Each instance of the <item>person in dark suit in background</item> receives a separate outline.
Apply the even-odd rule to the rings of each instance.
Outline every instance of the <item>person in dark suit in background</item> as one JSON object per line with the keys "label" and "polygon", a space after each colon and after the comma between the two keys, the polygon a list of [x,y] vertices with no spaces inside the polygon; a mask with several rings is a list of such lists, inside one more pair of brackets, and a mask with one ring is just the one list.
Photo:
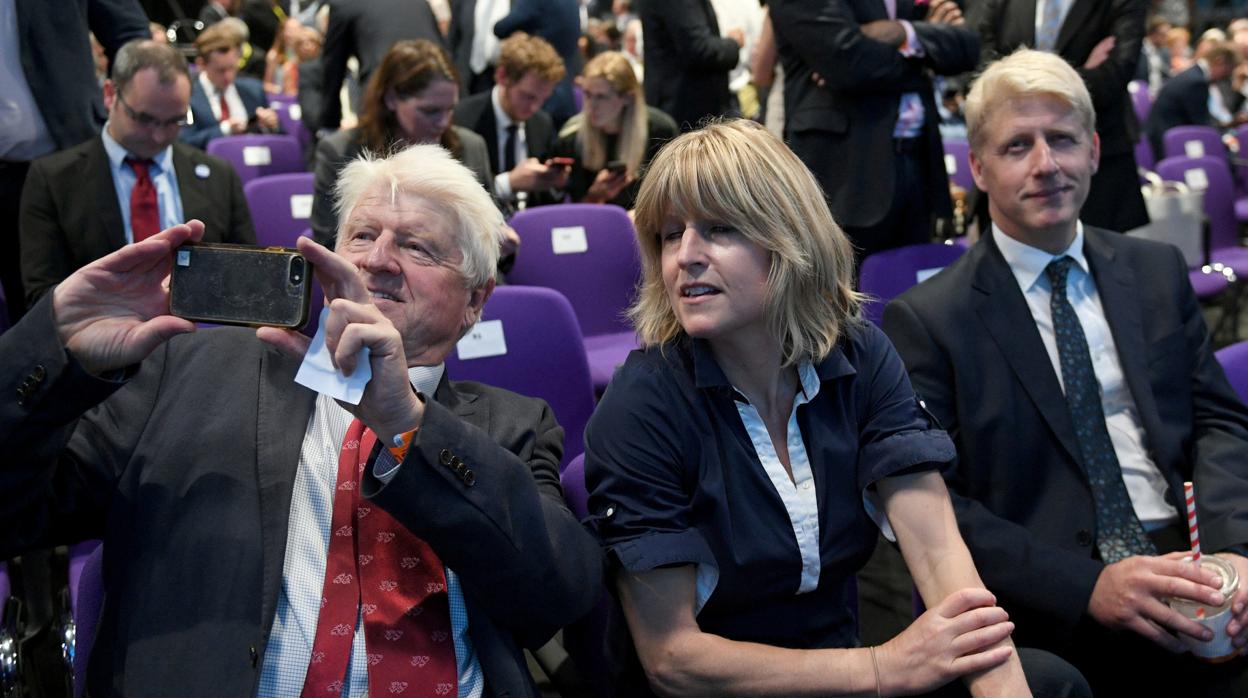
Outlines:
{"label": "person in dark suit in background", "polygon": [[104,96],[110,117],[102,134],[74,147],[40,159],[31,164],[21,203],[22,278],[27,300],[32,304],[73,271],[113,251],[191,217],[205,222],[205,241],[255,244],[254,228],[238,176],[227,162],[175,141],[185,119],[191,88],[185,59],[173,48],[148,39],[130,42],[117,53],[112,79],[105,83]]}
{"label": "person in dark suit in background", "polygon": [[1171,76],[1171,56],[1167,41],[1172,25],[1163,17],[1156,15],[1148,17],[1146,33],[1141,44],[1141,52],[1134,79],[1147,82],[1150,95],[1155,98],[1164,84]]}
{"label": "person in dark suit in background", "polygon": [[1023,46],[1054,52],[1076,68],[1090,88],[1097,117],[1098,135],[1101,141],[1101,161],[1081,217],[1088,224],[1122,232],[1146,225],[1149,221],[1139,183],[1134,148],[1139,136],[1139,125],[1129,100],[1127,85],[1134,76],[1141,53],[1148,2],[1144,0],[984,0],[973,6],[968,23],[980,33],[985,61],[995,60]]}
{"label": "person in dark suit in background", "polygon": [[459,102],[454,115],[454,123],[471,131],[485,139],[489,154],[491,171],[495,173],[492,190],[496,197],[506,208],[555,203],[559,197],[553,192],[565,186],[570,168],[549,163],[547,159],[553,152],[556,136],[551,117],[541,109],[566,71],[562,61],[552,46],[544,40],[521,32],[514,34],[502,42],[499,63],[495,73],[496,86],[489,91],[473,95]]}
{"label": "person in dark suit in background", "polygon": [[975,184],[988,193],[992,230],[958,261],[887,305],[883,323],[926,406],[951,435],[958,450],[957,467],[946,473],[962,533],[987,585],[1016,624],[1016,642],[1058,653],[1085,673],[1096,695],[1248,696],[1248,661],[1240,659],[1212,666],[1184,654],[1183,637],[1207,640],[1204,629],[1166,604],[1171,597],[1221,605],[1217,576],[1180,558],[1188,546],[1182,482],[1194,481],[1202,548],[1234,565],[1241,580],[1227,629],[1238,651],[1248,640],[1248,512],[1248,408],[1237,398],[1212,352],[1210,337],[1178,249],[1096,228],[1080,219],[1100,154],[1092,98],[1075,68],[1052,54],[1025,49],[990,66],[973,86],[965,104]]}
{"label": "person in dark suit in background", "polygon": [[815,174],[827,195],[833,214],[858,250],[859,260],[877,251],[930,240],[933,216],[949,217],[952,213],[930,72],[949,76],[973,69],[980,49],[975,33],[963,24],[961,12],[952,0],[935,0],[923,19],[911,3],[880,0],[776,0],[768,5],[785,76],[786,136],[792,148]]}
{"label": "person in dark suit in background", "polygon": [[647,103],[670,115],[684,131],[696,128],[705,118],[729,115],[733,112],[733,98],[728,86],[728,72],[737,65],[740,49],[745,40],[742,28],[731,26],[723,37],[710,0],[638,0],[635,9],[641,21],[645,44],[643,57],[645,70],[644,86]]}
{"label": "person in dark suit in background", "polygon": [[509,13],[494,26],[493,30],[498,39],[505,39],[514,33],[521,32],[544,39],[556,50],[565,66],[565,75],[556,85],[551,96],[542,107],[552,118],[555,129],[559,129],[576,111],[573,89],[573,76],[580,73],[581,59],[578,44],[581,32],[578,0],[515,0],[511,5]]}
{"label": "person in dark suit in background", "polygon": [[1164,133],[1171,128],[1182,125],[1225,126],[1230,124],[1219,124],[1209,112],[1210,89],[1217,89],[1216,84],[1228,80],[1239,62],[1239,55],[1229,44],[1221,43],[1210,48],[1189,68],[1170,79],[1164,86],[1154,101],[1146,124],[1146,132],[1157,159],[1164,158]]}
{"label": "person in dark suit in background", "polygon": [[198,20],[204,23],[205,28],[210,26],[228,17],[232,16],[233,0],[210,0],[204,4],[199,13]]}
{"label": "person in dark suit in background", "polygon": [[200,72],[191,87],[191,119],[180,135],[181,141],[201,149],[205,148],[210,141],[218,137],[258,131],[275,132],[280,128],[276,112],[268,107],[262,83],[257,79],[239,75],[238,63],[243,38],[228,21],[211,26],[197,37],[195,44],[198,54],[196,62]]}
{"label": "person in dark suit in background", "polygon": [[16,321],[26,309],[21,280],[18,228],[19,204],[30,161],[53,152],[69,148],[97,135],[106,118],[89,37],[94,34],[111,64],[118,50],[129,40],[149,37],[148,20],[138,0],[76,0],[52,4],[39,0],[16,0],[0,5],[0,61],[4,98],[0,102],[0,231],[0,276],[10,321]]}
{"label": "person in dark suit in background", "polygon": [[167,314],[171,250],[202,235],[202,223],[180,224],[76,271],[0,339],[0,450],[7,455],[0,477],[0,558],[34,546],[103,538],[103,611],[87,673],[86,692],[91,695],[196,696],[392,695],[391,687],[422,695],[538,697],[521,648],[540,646],[560,627],[586,613],[602,594],[603,553],[563,502],[558,471],[564,435],[545,402],[477,383],[449,381],[443,360],[477,319],[493,289],[503,218],[473,175],[439,146],[417,145],[387,159],[356,161],[339,177],[342,211],[335,253],[306,238],[298,243],[327,292],[325,345],[344,373],[354,373],[365,346],[372,375],[358,404],[349,406],[294,382],[310,340],[291,330],[224,328],[196,333],[193,323]]}
{"label": "person in dark suit in background", "polygon": [[451,0],[451,21],[448,28],[447,39],[456,69],[461,77],[461,92],[464,97],[487,91],[494,86],[494,75],[499,53],[499,40],[492,31],[497,22],[507,15],[510,8],[510,0]]}
{"label": "person in dark suit in background", "polygon": [[340,91],[347,74],[347,62],[351,56],[357,57],[359,64],[358,84],[365,85],[385,54],[396,41],[407,39],[427,39],[445,48],[445,43],[432,10],[426,0],[332,0],[329,4],[329,22],[326,29],[322,59],[322,90],[323,100],[318,123],[308,125],[313,130],[337,130],[342,120]]}

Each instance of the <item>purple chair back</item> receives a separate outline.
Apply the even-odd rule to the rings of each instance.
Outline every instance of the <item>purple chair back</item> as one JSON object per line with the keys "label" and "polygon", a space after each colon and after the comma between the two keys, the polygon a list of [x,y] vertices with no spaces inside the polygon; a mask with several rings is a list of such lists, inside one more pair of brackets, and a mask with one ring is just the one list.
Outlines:
{"label": "purple chair back", "polygon": [[569,301],[556,291],[540,287],[498,286],[485,306],[481,322],[470,331],[446,360],[447,376],[455,380],[473,380],[546,400],[566,435],[562,468],[583,451],[583,432],[594,406],[594,390],[580,331]]}
{"label": "purple chair back", "polygon": [[1147,137],[1142,135],[1135,147],[1134,151],[1137,167],[1150,171],[1155,170],[1156,159],[1150,142]]}
{"label": "purple chair back", "polygon": [[75,698],[81,697],[85,691],[86,671],[99,621],[104,599],[103,569],[102,565],[103,545],[96,544],[79,566],[79,576],[76,585],[71,581],[71,587],[78,600],[74,608],[74,618],[76,633],[75,647],[73,661],[73,685]]}
{"label": "purple chair back", "polygon": [[1145,80],[1134,80],[1128,83],[1128,90],[1133,108],[1136,114],[1138,120],[1141,125],[1145,123],[1151,110],[1152,99],[1149,90],[1148,82]]}
{"label": "purple chair back", "polygon": [[305,172],[260,177],[245,183],[244,192],[256,230],[257,243],[262,246],[294,247],[296,240],[309,225],[314,189],[314,174]]}
{"label": "purple chair back", "polygon": [[1217,250],[1238,247],[1238,226],[1234,211],[1233,186],[1228,165],[1224,157],[1207,155],[1199,158],[1191,158],[1180,156],[1166,158],[1156,164],[1156,172],[1163,180],[1183,182],[1193,189],[1204,189],[1204,212],[1210,223],[1209,249],[1212,257]]}
{"label": "purple chair back", "polygon": [[944,158],[946,170],[950,179],[953,183],[969,192],[975,191],[976,187],[971,171],[969,161],[969,144],[963,140],[949,140],[944,142]]}
{"label": "purple chair back", "polygon": [[1226,147],[1222,140],[1219,132],[1215,127],[1187,125],[1173,127],[1167,130],[1163,137],[1164,158],[1180,156],[1194,158],[1206,156],[1219,157],[1225,159],[1227,155]]}
{"label": "purple chair back", "polygon": [[1248,124],[1242,124],[1235,129],[1236,136],[1239,146],[1239,150],[1234,168],[1234,172],[1238,187],[1238,193],[1241,195],[1248,195]]}
{"label": "purple chair back", "polygon": [[102,543],[98,540],[88,540],[68,546],[68,588],[70,596],[70,606],[72,610],[77,608],[80,582],[84,566],[89,557]]}
{"label": "purple chair back", "polygon": [[876,253],[864,259],[860,269],[859,290],[872,297],[864,305],[863,310],[865,318],[878,325],[881,320],[884,307],[889,301],[954,261],[966,251],[966,247],[955,244],[924,243],[897,248]]}
{"label": "purple chair back", "polygon": [[1248,402],[1248,341],[1242,341],[1223,348],[1215,352],[1215,356],[1225,372],[1229,382],[1241,401]]}
{"label": "purple chair back", "polygon": [[624,209],[613,205],[589,204],[565,204],[532,208],[517,213],[509,222],[523,240],[514,267],[507,276],[508,284],[541,286],[557,290],[570,301],[585,337],[628,331],[632,329],[623,315],[632,299],[640,273],[640,263],[632,223]]}
{"label": "purple chair back", "polygon": [[207,152],[230,162],[244,184],[259,177],[278,174],[302,172],[306,169],[299,143],[295,136],[280,134],[246,134],[217,138],[208,143]]}
{"label": "purple chair back", "polygon": [[298,102],[298,97],[294,95],[287,95],[279,93],[265,93],[268,100],[269,107],[276,110],[282,107],[287,107]]}
{"label": "purple chair back", "polygon": [[276,111],[282,131],[286,134],[294,136],[298,142],[303,153],[307,153],[312,144],[312,133],[303,122],[301,108],[295,97],[283,97],[282,99],[287,101],[277,101],[271,100],[270,104]]}

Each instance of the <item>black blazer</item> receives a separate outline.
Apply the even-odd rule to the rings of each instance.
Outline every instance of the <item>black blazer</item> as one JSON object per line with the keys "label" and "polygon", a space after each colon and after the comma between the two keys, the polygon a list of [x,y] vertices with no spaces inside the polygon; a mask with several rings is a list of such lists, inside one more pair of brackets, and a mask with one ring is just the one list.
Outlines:
{"label": "black blazer", "polygon": [[[499,159],[499,145],[496,120],[492,104],[491,91],[485,91],[461,100],[457,106],[453,118],[454,124],[474,132],[484,139],[487,147],[491,173],[503,173]],[[539,110],[524,124],[528,155],[543,161],[554,154],[556,134],[551,117],[545,111]],[[549,192],[536,192],[530,199],[530,205],[552,204],[557,201],[556,195]],[[492,192],[494,187],[491,181],[486,187]]]}
{"label": "black blazer", "polygon": [[1172,127],[1183,125],[1213,125],[1208,106],[1210,84],[1204,72],[1196,64],[1165,82],[1150,110],[1146,126],[1147,134],[1155,156],[1159,160],[1164,158],[1164,133]]}
{"label": "black blazer", "polygon": [[[1017,281],[990,235],[941,273],[903,294],[886,307],[883,325],[905,362],[916,390],[956,443],[959,458],[956,470],[947,474],[959,526],[985,582],[1017,623],[1019,645],[1058,646],[1083,616],[1102,563],[1094,558],[1094,500],[1081,463],[1074,428],[1061,387]],[[1217,361],[1180,252],[1172,247],[1085,226],[1085,252],[1145,434],[1145,445],[1170,487],[1166,498],[1183,516],[1182,481],[1195,481],[1204,548],[1212,552],[1248,542],[1248,411],[1237,398]]]}
{"label": "black blazer", "polygon": [[[282,582],[291,498],[302,443],[316,394],[292,382],[300,362],[258,342],[250,330],[220,328],[176,338],[155,351],[125,383],[92,379],[69,360],[52,327],[51,303],[43,302],[0,338],[0,449],[6,464],[0,471],[0,559],[34,548],[92,538],[104,539],[104,604],[86,680],[90,695],[163,696],[254,696]],[[537,696],[520,648],[540,646],[556,629],[585,613],[602,592],[602,555],[597,544],[565,507],[557,478],[564,434],[544,402],[475,383],[443,381],[428,404],[421,430],[399,473],[384,487],[368,470],[361,492],[426,541],[461,579],[473,643],[491,696]],[[439,460],[444,449],[469,465],[477,477],[471,487]],[[19,406],[16,388],[31,375],[28,402]]]}
{"label": "black blazer", "polygon": [[[220,121],[215,117],[208,96],[199,79],[195,78],[191,82],[192,87],[190,105],[192,121],[183,127],[179,135],[180,141],[204,150],[210,141],[223,136],[220,126]],[[247,113],[248,120],[255,114],[257,109],[268,106],[262,82],[254,78],[240,75],[235,79],[235,87]]]}
{"label": "black blazer", "polygon": [[[102,138],[98,136],[78,146],[32,162],[23,190],[20,214],[21,253],[23,285],[30,304],[75,270],[122,247],[126,241],[123,219]],[[205,224],[204,241],[255,244],[255,231],[238,175],[227,162],[186,145],[174,143],[172,155],[185,219],[201,219]]]}
{"label": "black blazer", "polygon": [[337,129],[341,119],[340,90],[345,79],[348,59],[355,55],[359,62],[359,77],[361,88],[366,88],[369,77],[395,42],[406,39],[426,39],[446,48],[435,17],[426,0],[329,0],[330,12],[322,56],[323,70],[323,103],[320,112],[322,122],[309,126],[314,132],[319,128]]}
{"label": "black blazer", "polygon": [[[928,71],[955,75],[973,69],[979,57],[979,42],[970,28],[912,22],[925,54],[923,58],[906,58],[895,48],[866,38],[860,31],[861,24],[888,18],[883,0],[775,0],[768,5],[785,74],[786,135],[793,150],[814,173],[824,190],[838,224],[862,228],[882,221],[893,201],[895,176],[893,134],[902,93],[919,93],[925,109],[925,122],[920,136],[925,165],[925,182],[946,182],[938,116]],[[911,195],[927,197],[930,209],[938,215],[952,215],[947,186],[933,186]],[[913,0],[897,0],[897,18],[908,19],[914,16]],[[815,83],[814,72],[826,82],[823,88]]]}
{"label": "black blazer", "polygon": [[645,44],[644,58],[645,74],[644,86],[647,103],[671,116],[684,131],[697,126],[704,117],[725,115],[734,109],[728,82],[728,72],[738,64],[740,48],[733,40],[721,36],[715,13],[709,0],[637,0],[633,8],[641,20]]}

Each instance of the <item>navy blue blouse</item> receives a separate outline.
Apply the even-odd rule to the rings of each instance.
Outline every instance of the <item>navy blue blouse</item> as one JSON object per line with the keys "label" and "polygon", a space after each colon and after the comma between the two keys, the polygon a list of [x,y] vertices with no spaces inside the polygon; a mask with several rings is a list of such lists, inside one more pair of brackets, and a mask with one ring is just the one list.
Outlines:
{"label": "navy blue blouse", "polygon": [[876,528],[864,505],[864,492],[882,477],[940,467],[953,461],[956,452],[947,434],[935,428],[916,399],[900,359],[886,337],[873,325],[853,322],[834,351],[815,367],[821,384],[814,400],[797,408],[797,420],[809,459],[818,501],[820,578],[814,591],[797,595],[802,568],[800,552],[787,511],[757,456],[734,402],[745,398],[734,390],[703,341],[689,340],[632,353],[612,381],[586,430],[586,473],[590,511],[614,560],[626,571],[640,571],[680,564],[711,565],[718,569],[718,583],[696,618],[702,630],[729,638],[791,648],[855,647],[857,643],[855,573],[866,563],[876,543]]}

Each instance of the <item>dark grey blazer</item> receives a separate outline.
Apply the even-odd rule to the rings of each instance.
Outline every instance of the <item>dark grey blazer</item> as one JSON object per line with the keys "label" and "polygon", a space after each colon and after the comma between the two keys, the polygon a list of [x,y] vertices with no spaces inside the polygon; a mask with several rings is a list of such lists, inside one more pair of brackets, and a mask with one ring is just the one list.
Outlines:
{"label": "dark grey blazer", "polygon": [[[80,145],[32,162],[21,199],[20,223],[22,274],[26,297],[31,304],[52,287],[80,267],[122,247],[126,241],[123,219],[102,139],[99,135]],[[255,231],[238,175],[228,163],[187,145],[173,143],[173,159],[185,218],[205,222],[205,241],[255,244]]]}
{"label": "dark grey blazer", "polygon": [[[984,581],[1017,623],[1019,645],[1053,646],[1082,619],[1102,564],[1094,555],[1095,508],[1064,395],[1021,290],[991,236],[987,236],[956,262],[887,305],[883,325],[907,366],[914,387],[955,442],[959,457],[956,470],[947,475],[960,528]],[[1145,445],[1170,486],[1166,499],[1183,513],[1182,481],[1195,481],[1204,548],[1213,552],[1248,540],[1248,411],[1233,392],[1212,352],[1209,335],[1187,276],[1187,266],[1177,248],[1085,226],[1085,252],[1146,437]]]}
{"label": "dark grey blazer", "polygon": [[[242,696],[255,694],[280,589],[293,481],[315,394],[292,382],[299,362],[261,344],[248,329],[220,328],[176,338],[156,350],[122,383],[88,377],[68,356],[53,330],[50,302],[46,300],[0,338],[0,454],[0,559],[34,548],[90,538],[104,539],[104,606],[87,675],[91,695],[160,696]],[[461,579],[475,648],[491,696],[537,696],[519,648],[540,646],[558,628],[582,615],[601,594],[602,556],[597,544],[564,506],[558,479],[563,434],[546,403],[480,384],[443,382],[428,403],[421,430],[398,474],[384,487],[369,471],[361,491],[431,545]],[[472,485],[438,462],[443,449],[460,458],[477,475]],[[17,386],[25,382],[26,399],[18,399]]]}

